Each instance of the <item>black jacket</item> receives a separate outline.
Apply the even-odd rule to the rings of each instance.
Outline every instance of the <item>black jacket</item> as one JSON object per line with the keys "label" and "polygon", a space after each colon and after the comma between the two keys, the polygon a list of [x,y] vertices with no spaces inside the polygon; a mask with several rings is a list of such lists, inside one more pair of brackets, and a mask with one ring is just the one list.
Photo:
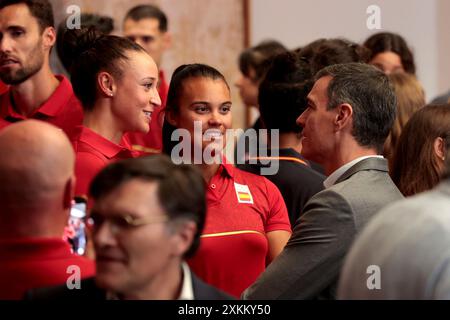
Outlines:
{"label": "black jacket", "polygon": [[[106,300],[106,292],[102,289],[98,288],[95,283],[95,279],[92,277],[81,281],[81,289],[68,289],[66,285],[54,287],[33,289],[27,292],[25,298],[27,300],[92,300],[90,301]],[[194,297],[195,300],[232,300],[233,298],[225,293],[205,283],[197,277],[191,272]]]}

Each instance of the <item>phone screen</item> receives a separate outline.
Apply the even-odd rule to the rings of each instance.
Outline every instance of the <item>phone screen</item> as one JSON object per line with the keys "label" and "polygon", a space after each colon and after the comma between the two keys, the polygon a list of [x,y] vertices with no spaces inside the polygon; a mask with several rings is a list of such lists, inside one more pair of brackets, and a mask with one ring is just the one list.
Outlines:
{"label": "phone screen", "polygon": [[73,252],[79,255],[84,255],[86,250],[87,241],[86,232],[86,219],[87,203],[85,199],[76,197],[73,202],[68,223],[68,229],[67,238],[72,247]]}
{"label": "phone screen", "polygon": [[87,205],[86,202],[75,202],[72,206],[70,214],[71,217],[78,218],[85,218],[86,216]]}

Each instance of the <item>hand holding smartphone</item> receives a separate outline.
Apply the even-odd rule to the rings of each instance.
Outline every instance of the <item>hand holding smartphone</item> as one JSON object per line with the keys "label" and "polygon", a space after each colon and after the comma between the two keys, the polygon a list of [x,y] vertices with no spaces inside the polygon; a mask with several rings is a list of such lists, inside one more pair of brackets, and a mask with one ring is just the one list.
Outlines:
{"label": "hand holding smartphone", "polygon": [[68,224],[68,229],[66,233],[67,238],[72,247],[73,253],[80,255],[84,255],[86,251],[87,243],[86,226],[87,206],[87,202],[85,198],[79,197],[75,197],[73,203],[70,213]]}

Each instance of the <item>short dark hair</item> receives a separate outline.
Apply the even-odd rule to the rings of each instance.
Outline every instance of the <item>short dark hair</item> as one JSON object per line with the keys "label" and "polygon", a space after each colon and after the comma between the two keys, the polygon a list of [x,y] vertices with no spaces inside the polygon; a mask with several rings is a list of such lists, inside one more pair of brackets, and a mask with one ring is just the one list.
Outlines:
{"label": "short dark hair", "polygon": [[281,133],[296,132],[300,132],[301,128],[296,124],[296,120],[306,108],[306,98],[313,84],[310,64],[304,59],[294,52],[287,52],[278,55],[273,60],[271,65],[267,71],[267,73],[260,85],[258,99],[259,107],[262,119],[267,129],[279,129]]}
{"label": "short dark hair", "polygon": [[415,74],[416,68],[413,54],[403,37],[398,34],[387,32],[381,32],[383,33],[378,33],[371,36],[364,42],[364,46],[368,48],[371,51],[370,58],[371,61],[377,54],[389,51],[393,52],[399,55],[404,69],[408,73]]}
{"label": "short dark hair", "polygon": [[[197,78],[206,78],[214,80],[222,80],[229,89],[228,83],[222,73],[221,73],[216,69],[211,66],[204,64],[186,64],[178,67],[174,72],[171,79],[168,92],[165,111],[166,115],[171,112],[178,115],[179,109],[179,105],[183,92],[183,85],[188,79]],[[170,140],[173,132],[176,128],[167,121],[164,121],[163,128],[163,152],[170,155],[175,144],[176,143]]]}
{"label": "short dark hair", "polygon": [[[81,28],[86,28],[93,27],[101,33],[104,34],[110,34],[114,29],[114,20],[108,16],[104,16],[96,14],[88,13],[82,13],[80,18],[81,22]],[[69,71],[72,64],[72,61],[70,56],[64,54],[64,38],[63,36],[67,28],[67,18],[62,20],[58,26],[56,44],[56,48],[58,56],[65,69]]]}
{"label": "short dark hair", "polygon": [[190,257],[195,253],[200,243],[200,236],[204,228],[206,213],[205,188],[203,178],[199,170],[192,165],[176,165],[171,162],[170,158],[165,155],[154,155],[154,156],[123,160],[112,163],[102,170],[92,181],[89,192],[91,196],[94,200],[98,200],[114,191],[120,186],[129,181],[136,179],[147,181],[154,181],[158,183],[158,200],[168,216],[170,221],[175,221],[179,219],[187,219],[196,223],[197,229],[195,236],[191,245],[184,255],[185,258]]}
{"label": "short dark hair", "polygon": [[247,77],[251,78],[250,73],[251,67],[255,72],[255,76],[251,79],[255,82],[259,82],[263,78],[268,67],[270,64],[272,56],[273,57],[280,53],[286,52],[287,50],[280,42],[273,40],[266,40],[253,47],[247,49],[240,54],[239,59],[239,66],[241,73]]}
{"label": "short dark hair", "polygon": [[53,11],[51,3],[47,0],[0,0],[0,10],[7,6],[19,4],[25,4],[29,9],[32,16],[36,18],[40,27],[40,30],[42,33],[44,29],[48,27],[54,27],[54,18]]}
{"label": "short dark hair", "polygon": [[101,33],[93,27],[80,29],[66,30],[62,36],[62,54],[68,60],[73,62],[69,70],[74,92],[77,97],[81,102],[84,110],[89,111],[93,109],[97,95],[97,87],[96,78],[99,72],[104,71],[110,72],[114,77],[121,78],[123,71],[123,67],[120,62],[128,61],[127,51],[146,52],[141,46],[126,38],[110,35],[105,35]]}
{"label": "short dark hair", "polygon": [[168,29],[168,20],[166,15],[161,9],[156,6],[152,5],[138,5],[129,10],[125,16],[124,21],[128,19],[133,19],[131,20],[138,21],[144,19],[154,19],[158,20],[159,24],[158,28],[160,32],[166,32]]}
{"label": "short dark hair", "polygon": [[353,110],[353,126],[352,133],[359,145],[367,147],[374,147],[381,153],[383,146],[392,126],[396,116],[396,98],[395,91],[388,77],[381,71],[373,66],[361,63],[348,63],[328,66],[317,73],[315,77],[316,80],[326,76],[332,77],[327,90],[329,102],[328,103],[328,110],[333,109],[339,105],[345,103],[351,104]]}

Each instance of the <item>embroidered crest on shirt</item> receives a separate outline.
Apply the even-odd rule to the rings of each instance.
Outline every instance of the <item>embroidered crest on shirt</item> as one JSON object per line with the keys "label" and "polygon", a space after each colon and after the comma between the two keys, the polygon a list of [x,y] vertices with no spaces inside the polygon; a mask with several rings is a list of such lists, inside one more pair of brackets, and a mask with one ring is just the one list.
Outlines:
{"label": "embroidered crest on shirt", "polygon": [[236,183],[234,183],[236,193],[237,197],[239,203],[252,204],[253,204],[253,198],[247,185],[243,185]]}

